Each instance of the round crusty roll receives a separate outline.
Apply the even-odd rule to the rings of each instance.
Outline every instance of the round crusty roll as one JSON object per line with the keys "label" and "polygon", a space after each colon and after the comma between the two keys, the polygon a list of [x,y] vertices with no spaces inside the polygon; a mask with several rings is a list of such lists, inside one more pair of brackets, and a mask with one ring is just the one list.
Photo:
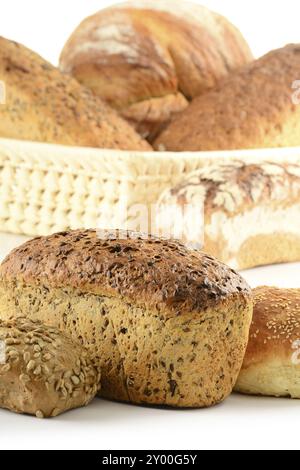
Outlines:
{"label": "round crusty roll", "polygon": [[255,158],[225,159],[221,162],[210,164],[189,174],[176,185],[165,190],[158,199],[156,215],[156,229],[158,233],[175,233],[180,222],[182,242],[197,246],[202,246],[205,251],[236,270],[243,270],[265,265],[300,261],[300,159],[282,162],[265,158],[259,161]]}
{"label": "round crusty roll", "polygon": [[250,334],[249,342],[242,368],[235,387],[235,391],[247,394],[283,397],[300,398],[300,289],[281,289],[274,287],[266,287],[262,286],[253,290],[254,296],[254,311]]}
{"label": "round crusty roll", "polygon": [[39,418],[56,416],[70,409],[86,405],[93,399],[100,387],[100,368],[95,366],[84,347],[56,329],[52,327],[44,325],[38,321],[33,322],[24,317],[6,322],[0,320],[0,407],[19,413],[32,414]]}
{"label": "round crusty roll", "polygon": [[252,57],[249,47],[239,31],[226,19],[202,6],[182,1],[166,1],[143,0],[123,3],[103,10],[85,19],[73,33],[61,53],[60,64],[63,71],[70,73],[121,112],[126,119],[133,124],[140,133],[151,141],[169,120],[171,116],[185,108],[189,100],[203,93],[212,87],[232,70],[250,61]]}

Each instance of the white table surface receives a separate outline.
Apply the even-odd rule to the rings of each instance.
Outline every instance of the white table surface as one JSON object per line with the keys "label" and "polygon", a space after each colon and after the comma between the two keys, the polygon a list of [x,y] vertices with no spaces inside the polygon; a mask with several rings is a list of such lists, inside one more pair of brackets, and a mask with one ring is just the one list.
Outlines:
{"label": "white table surface", "polygon": [[[164,449],[174,450],[193,449],[300,449],[299,425],[300,419],[300,402],[296,400],[250,397],[238,395],[233,395],[222,404],[213,408],[202,410],[172,410],[148,408],[110,402],[96,398],[93,403],[85,408],[72,411],[54,419],[41,420],[0,410],[0,449],[97,449],[101,450]],[[300,287],[300,264],[290,264],[256,269],[242,273],[252,287],[263,284],[287,287]],[[25,238],[0,233],[0,260],[14,247],[21,243]]]}

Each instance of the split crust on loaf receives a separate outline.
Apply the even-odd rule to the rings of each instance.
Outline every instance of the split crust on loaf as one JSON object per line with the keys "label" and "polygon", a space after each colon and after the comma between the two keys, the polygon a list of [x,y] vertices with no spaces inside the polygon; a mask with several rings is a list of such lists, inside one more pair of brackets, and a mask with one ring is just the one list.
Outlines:
{"label": "split crust on loaf", "polygon": [[[239,160],[235,160],[228,163],[213,164],[192,174],[184,181],[162,195],[160,202],[158,233],[165,230],[170,226],[171,231],[176,222],[168,216],[169,207],[176,207],[179,214],[189,205],[193,206],[198,212],[198,218],[202,217],[202,212],[204,207],[204,250],[235,269],[247,269],[255,266],[300,260],[300,167],[299,162],[291,163],[278,163],[266,161],[252,163]],[[192,225],[185,224],[184,242],[195,242],[195,236]]]}
{"label": "split crust on loaf", "polygon": [[129,150],[151,150],[150,145],[145,141],[132,129],[130,125],[98,97],[94,96],[92,92],[81,85],[74,79],[63,73],[32,51],[17,43],[4,38],[0,36],[0,80],[4,82],[6,90],[6,102],[0,106],[0,136],[10,138],[68,145]]}
{"label": "split crust on loaf", "polygon": [[29,242],[13,252],[2,264],[0,274],[0,318],[12,318],[21,313],[31,318],[40,318],[43,322],[56,326],[81,341],[102,367],[102,396],[124,401],[185,407],[197,407],[208,406],[222,401],[231,391],[240,369],[247,343],[252,311],[251,291],[245,281],[236,273],[211,257],[199,252],[189,250],[177,242],[153,238],[146,240],[131,233],[131,238],[120,240],[108,232],[106,240],[98,238],[93,230],[62,233]]}
{"label": "split crust on loaf", "polygon": [[235,389],[239,392],[249,394],[282,397],[300,398],[300,289],[281,289],[274,287],[262,286],[254,289],[254,312],[250,331],[249,342],[241,371]]}
{"label": "split crust on loaf", "polygon": [[165,2],[150,1],[119,4],[102,10],[84,20],[75,30],[65,45],[60,58],[60,67],[66,72],[71,74],[116,109],[135,126],[140,133],[152,141],[173,116],[186,108],[191,98],[207,91],[231,71],[249,62],[253,58],[249,47],[239,31],[226,19],[202,6],[186,2]]}
{"label": "split crust on loaf", "polygon": [[5,361],[0,363],[0,407],[19,413],[33,414],[39,418],[56,416],[70,409],[86,405],[93,399],[100,387],[100,368],[94,366],[85,348],[57,329],[43,324],[37,318],[34,322],[26,318],[20,318],[20,312],[8,321],[0,320],[0,340],[4,348]]}
{"label": "split crust on loaf", "polygon": [[300,44],[291,44],[281,49],[275,50],[261,58],[245,66],[235,73],[230,75],[219,83],[215,89],[206,94],[195,98],[189,106],[172,121],[156,140],[154,144],[155,148],[170,151],[189,151],[245,149],[300,146],[300,106],[292,99],[295,91],[292,87],[300,73]]}

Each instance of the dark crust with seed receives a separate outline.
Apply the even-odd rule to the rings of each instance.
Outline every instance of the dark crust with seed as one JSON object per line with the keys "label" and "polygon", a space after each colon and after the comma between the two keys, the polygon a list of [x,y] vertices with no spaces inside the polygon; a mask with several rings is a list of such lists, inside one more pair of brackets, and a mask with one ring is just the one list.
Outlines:
{"label": "dark crust with seed", "polygon": [[76,80],[63,73],[36,54],[22,45],[4,38],[0,36],[0,79],[6,83],[7,97],[6,103],[1,108],[0,136],[4,137],[69,145],[130,150],[151,150],[150,145],[146,142],[132,129],[130,125],[98,97],[94,96],[92,92],[79,84]]}
{"label": "dark crust with seed", "polygon": [[280,360],[287,361],[290,365],[293,352],[293,343],[300,340],[300,289],[282,289],[275,287],[270,287],[262,286],[253,290],[254,302],[253,320],[251,326],[248,346],[244,360],[242,370],[245,370],[252,366],[259,367],[259,364],[264,364],[271,360]]}
{"label": "dark crust with seed", "polygon": [[33,286],[41,284],[46,287],[70,287],[85,292],[121,298],[160,312],[167,317],[198,311],[216,306],[226,301],[229,297],[238,296],[248,302],[251,292],[249,287],[241,276],[212,257],[198,251],[189,250],[179,242],[152,237],[144,240],[140,234],[129,232],[122,232],[123,239],[117,238],[115,233],[104,231],[99,239],[95,230],[77,230],[34,239],[14,250],[2,263],[0,273],[0,280],[7,281],[17,280]]}

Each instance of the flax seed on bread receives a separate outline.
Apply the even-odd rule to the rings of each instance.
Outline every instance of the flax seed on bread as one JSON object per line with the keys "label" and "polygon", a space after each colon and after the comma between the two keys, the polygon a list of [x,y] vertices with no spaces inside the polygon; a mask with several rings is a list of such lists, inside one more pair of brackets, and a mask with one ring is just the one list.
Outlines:
{"label": "flax seed on bread", "polygon": [[224,400],[231,392],[241,366],[247,343],[252,311],[251,291],[242,277],[215,259],[200,252],[188,249],[178,242],[151,237],[145,240],[140,234],[128,232],[109,233],[104,231],[99,239],[95,230],[82,231],[78,230],[35,239],[14,250],[3,263],[0,270],[0,318],[9,319],[24,315],[31,319],[39,319],[45,323],[57,327],[85,345],[102,370],[101,395],[116,400],[181,407],[200,407],[209,406]]}
{"label": "flax seed on bread", "polygon": [[22,45],[4,38],[0,36],[0,80],[4,82],[6,90],[6,102],[0,105],[0,137],[3,137],[68,145],[130,150],[150,150],[150,146],[112,109],[74,79],[62,73],[56,68],[36,54]]}

